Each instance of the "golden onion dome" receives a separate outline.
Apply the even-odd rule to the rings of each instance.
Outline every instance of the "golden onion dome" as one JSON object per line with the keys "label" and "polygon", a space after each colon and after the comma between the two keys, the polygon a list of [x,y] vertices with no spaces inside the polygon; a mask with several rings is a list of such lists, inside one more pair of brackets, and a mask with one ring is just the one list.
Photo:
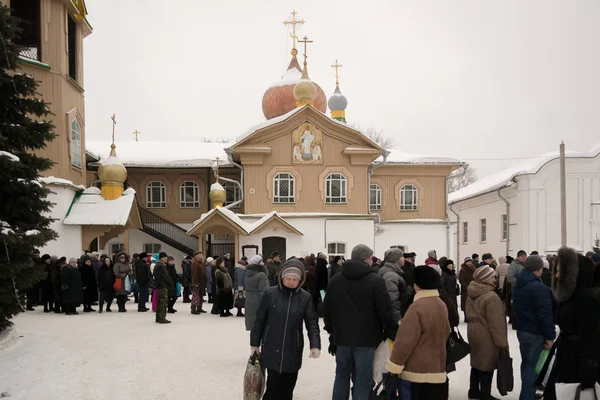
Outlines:
{"label": "golden onion dome", "polygon": [[209,198],[211,202],[212,208],[216,208],[218,206],[222,207],[226,200],[226,192],[222,185],[218,181],[212,184],[210,189]]}
{"label": "golden onion dome", "polygon": [[101,181],[103,185],[115,185],[122,186],[127,179],[127,171],[125,167],[117,158],[115,150],[116,147],[113,142],[111,145],[111,151],[109,157],[102,161],[101,165],[98,169],[98,176]]}
{"label": "golden onion dome", "polygon": [[309,104],[314,107],[316,96],[317,98],[317,90],[316,86],[310,79],[308,75],[307,65],[305,61],[304,67],[300,81],[296,84],[293,91],[294,97],[296,101],[296,106],[299,107]]}

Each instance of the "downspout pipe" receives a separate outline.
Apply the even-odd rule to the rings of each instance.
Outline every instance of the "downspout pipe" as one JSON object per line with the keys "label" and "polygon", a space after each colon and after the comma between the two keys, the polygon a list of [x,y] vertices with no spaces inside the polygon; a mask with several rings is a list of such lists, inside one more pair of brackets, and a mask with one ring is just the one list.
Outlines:
{"label": "downspout pipe", "polygon": [[[446,207],[445,213],[447,225],[446,228],[446,241],[447,249],[446,254],[450,254],[451,241],[450,236],[450,220],[448,212],[448,207]],[[448,177],[445,181],[445,204],[448,205]],[[456,257],[458,263],[458,256],[457,258]]]}
{"label": "downspout pipe", "polygon": [[456,216],[457,221],[456,238],[456,262],[460,265],[462,265],[460,258],[460,217],[458,213],[453,209],[454,205],[455,204],[453,204],[448,207],[452,213]]}
{"label": "downspout pipe", "polygon": [[[383,160],[377,163],[372,163],[369,167],[368,171],[367,194],[367,205],[368,215],[377,215],[377,225],[381,224],[381,216],[377,213],[373,213],[370,207],[370,194],[371,178],[374,170],[385,164],[388,156],[391,153],[387,150],[383,149],[381,153]],[[375,236],[375,230],[373,233],[373,251],[375,251],[375,241],[376,243]]]}
{"label": "downspout pipe", "polygon": [[497,188],[497,193],[501,200],[505,203],[506,207],[507,223],[506,247],[506,255],[510,254],[509,253],[510,245],[510,204],[507,199],[503,196],[501,192],[501,188],[499,188],[498,190]]}
{"label": "downspout pipe", "polygon": [[241,196],[240,200],[239,200],[224,207],[230,209],[240,204],[244,201],[244,186],[243,188],[244,180],[244,170],[242,165],[236,162],[233,157],[233,149],[229,148],[226,148],[225,151],[227,155],[229,163],[240,169],[240,180],[239,182],[227,178],[219,177],[219,179],[227,182],[231,182],[237,185],[240,189]]}

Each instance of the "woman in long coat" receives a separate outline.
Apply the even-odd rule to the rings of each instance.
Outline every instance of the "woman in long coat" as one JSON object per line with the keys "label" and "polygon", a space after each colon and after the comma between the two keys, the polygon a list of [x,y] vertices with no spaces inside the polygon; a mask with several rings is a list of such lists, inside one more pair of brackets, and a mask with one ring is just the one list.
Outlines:
{"label": "woman in long coat", "polygon": [[216,269],[215,274],[216,285],[218,301],[218,308],[220,317],[226,317],[234,315],[230,311],[233,307],[233,281],[228,269],[223,258],[219,257],[215,262],[214,268]]}
{"label": "woman in long coat", "polygon": [[471,258],[467,257],[464,262],[461,266],[459,273],[459,280],[461,288],[461,309],[465,314],[465,322],[468,322],[466,314],[466,304],[468,296],[467,289],[469,285],[473,280],[473,275],[476,269]]}
{"label": "woman in long coat", "polygon": [[[548,379],[552,382],[571,383],[581,383],[584,389],[594,387],[594,383],[600,381],[600,334],[598,330],[600,323],[600,311],[599,300],[592,287],[594,275],[594,266],[591,260],[577,253],[572,248],[562,247],[558,252],[552,284],[552,290],[558,304],[557,322],[560,328],[560,335],[556,344],[557,354],[554,372],[556,379]],[[548,385],[543,399],[555,399],[554,385]]]}
{"label": "woman in long coat", "polygon": [[112,304],[114,296],[114,289],[113,287],[115,280],[112,261],[109,256],[103,255],[100,261],[101,263],[100,269],[98,270],[97,283],[99,293],[99,313],[103,312],[104,303],[106,302],[106,312],[113,312],[110,308]]}
{"label": "woman in long coat", "polygon": [[62,257],[56,261],[52,267],[51,278],[53,292],[54,310],[55,313],[61,313],[62,303],[62,294],[61,271],[62,267],[66,265],[66,257]]}
{"label": "woman in long coat", "polygon": [[261,300],[265,291],[270,287],[267,268],[264,266],[262,258],[260,255],[255,255],[249,259],[249,264],[246,268],[246,274],[244,280],[244,285],[246,293],[245,308],[245,320],[246,330],[249,331],[252,329]]}
{"label": "woman in long coat", "polygon": [[132,269],[129,262],[129,259],[126,253],[120,251],[115,258],[115,263],[113,269],[116,278],[120,278],[122,280],[122,284],[120,290],[115,290],[119,312],[126,312],[125,304],[127,299],[128,292],[126,291],[125,284],[125,279],[132,273]]}
{"label": "woman in long coat", "polygon": [[84,294],[84,298],[83,303],[84,307],[83,312],[96,312],[92,308],[92,304],[98,300],[98,294],[96,276],[94,268],[93,269],[91,258],[87,256],[83,256],[81,261],[82,261],[80,268],[81,277],[83,285]]}
{"label": "woman in long coat", "polygon": [[44,254],[41,259],[46,275],[40,282],[41,299],[44,306],[44,312],[50,312],[54,310],[53,299],[53,289],[51,276],[52,276],[53,261],[51,256],[47,254]]}
{"label": "woman in long coat", "polygon": [[504,307],[500,298],[495,292],[496,284],[495,270],[488,266],[481,266],[474,272],[474,281],[468,285],[468,297],[466,307],[466,313],[468,321],[468,340],[471,347],[470,359],[471,365],[470,388],[468,394],[468,398],[491,399],[492,381],[494,371],[497,367],[500,349],[508,349],[507,327]]}
{"label": "woman in long coat", "polygon": [[71,258],[68,265],[64,265],[61,270],[62,307],[66,315],[75,315],[79,313],[75,310],[83,301],[83,286],[80,272],[77,268],[77,261],[75,258]]}
{"label": "woman in long coat", "polygon": [[301,367],[304,344],[303,322],[306,326],[310,347],[310,358],[318,358],[320,354],[320,334],[317,315],[313,307],[310,294],[301,289],[302,283],[307,277],[302,262],[293,259],[285,262],[282,267],[278,276],[278,285],[269,288],[264,295],[253,327],[250,335],[251,343],[251,353],[260,352],[260,362],[262,367],[268,369],[267,385],[263,400],[292,400],[298,373]]}
{"label": "woman in long coat", "polygon": [[451,259],[447,259],[440,263],[440,267],[442,271],[442,284],[444,289],[450,300],[454,305],[454,306],[458,311],[457,295],[458,297],[458,287],[454,263]]}
{"label": "woman in long coat", "polygon": [[179,282],[179,278],[177,273],[175,264],[175,260],[173,256],[168,256],[166,265],[169,276],[174,283],[174,284],[168,291],[168,313],[174,313],[178,311],[173,308],[178,298],[177,293],[177,283]]}

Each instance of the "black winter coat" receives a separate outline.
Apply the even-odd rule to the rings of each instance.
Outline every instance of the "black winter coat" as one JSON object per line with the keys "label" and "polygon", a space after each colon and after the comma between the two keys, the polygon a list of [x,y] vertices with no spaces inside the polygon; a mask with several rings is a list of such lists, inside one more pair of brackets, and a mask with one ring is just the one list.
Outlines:
{"label": "black winter coat", "polygon": [[98,299],[97,283],[94,269],[92,265],[87,266],[84,262],[79,269],[83,286],[84,303],[88,304],[97,301]]}
{"label": "black winter coat", "polygon": [[321,290],[327,290],[328,284],[328,277],[327,260],[320,258],[318,258],[316,264],[316,286],[317,292]]}
{"label": "black winter coat", "polygon": [[442,269],[443,273],[442,274],[442,284],[443,288],[449,299],[453,304],[455,309],[458,310],[457,297],[459,293],[459,289],[455,272],[447,269]]}
{"label": "black winter coat", "polygon": [[45,301],[52,302],[53,300],[53,291],[52,276],[53,264],[45,264],[44,267],[46,274],[45,278],[40,282],[40,285],[42,301],[45,302]]}
{"label": "black winter coat", "polygon": [[182,269],[182,278],[181,283],[183,287],[190,287],[192,284],[192,273],[191,262],[189,262],[185,260],[183,260],[181,265]]}
{"label": "black winter coat", "polygon": [[394,337],[397,327],[392,315],[392,305],[383,279],[377,273],[375,269],[360,261],[349,260],[344,262],[342,272],[337,274],[330,280],[327,293],[324,302],[324,329],[331,334],[336,345],[355,347],[377,347],[385,337]]}
{"label": "black winter coat", "polygon": [[414,272],[415,266],[412,262],[405,261],[405,262],[402,268],[404,275],[404,279],[407,285],[413,287],[414,287]]}
{"label": "black winter coat", "polygon": [[157,261],[155,265],[153,273],[156,284],[156,287],[158,290],[163,289],[169,289],[175,286],[175,282],[170,278],[166,265],[160,261]]}
{"label": "black winter coat", "polygon": [[251,346],[257,347],[262,344],[260,362],[262,367],[284,373],[295,373],[300,370],[302,363],[302,356],[304,345],[304,340],[302,323],[304,322],[308,335],[310,348],[321,348],[318,318],[313,306],[310,294],[302,289],[291,289],[281,286],[271,286],[264,294],[251,331]]}
{"label": "black winter coat", "polygon": [[167,264],[166,268],[169,276],[173,282],[173,285],[169,288],[169,292],[168,296],[171,297],[177,297],[176,290],[176,284],[179,280],[176,269],[174,265]]}
{"label": "black winter coat", "polygon": [[98,276],[97,280],[98,290],[101,292],[113,292],[113,286],[115,281],[115,277],[112,266],[107,266],[104,263],[98,271]]}
{"label": "black winter coat", "polygon": [[136,282],[147,285],[150,281],[152,277],[152,273],[150,267],[146,261],[141,259],[136,261],[135,266]]}
{"label": "black winter coat", "polygon": [[73,268],[69,265],[66,265],[61,268],[61,278],[62,300],[62,304],[82,304],[84,299],[83,292],[83,286],[81,276],[79,269]]}
{"label": "black winter coat", "polygon": [[62,297],[61,268],[66,264],[57,262],[52,268],[51,278],[53,293],[53,298],[54,302],[61,303],[62,301]]}

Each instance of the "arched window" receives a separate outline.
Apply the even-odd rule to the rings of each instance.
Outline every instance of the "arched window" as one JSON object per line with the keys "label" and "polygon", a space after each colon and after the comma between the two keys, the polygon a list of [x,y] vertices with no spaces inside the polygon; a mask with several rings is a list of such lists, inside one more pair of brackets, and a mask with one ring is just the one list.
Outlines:
{"label": "arched window", "polygon": [[325,199],[326,204],[339,204],[347,202],[347,181],[346,177],[342,174],[338,173],[333,173],[328,175],[325,181],[325,190],[326,194]]}
{"label": "arched window", "polygon": [[408,185],[403,185],[400,191],[400,211],[414,211],[418,210],[418,189],[415,185],[407,184]]}
{"label": "arched window", "polygon": [[150,181],[146,186],[146,208],[166,208],[166,186],[162,182],[158,181]]}
{"label": "arched window", "polygon": [[180,208],[199,208],[199,187],[197,183],[192,181],[184,181],[180,186]]}
{"label": "arched window", "polygon": [[[223,182],[222,185],[226,192],[226,200],[224,204],[224,206],[226,206],[235,202],[239,201],[241,198],[241,192],[239,187],[237,184],[230,182]],[[235,208],[239,208],[241,206],[238,204]]]}
{"label": "arched window", "polygon": [[295,183],[294,176],[288,173],[278,173],[273,180],[273,203],[295,203]]}
{"label": "arched window", "polygon": [[76,119],[71,121],[71,162],[73,166],[80,168],[82,167],[81,144],[81,134],[80,125]]}
{"label": "arched window", "polygon": [[381,210],[382,208],[382,191],[379,185],[375,184],[371,184],[370,187],[370,210]]}

